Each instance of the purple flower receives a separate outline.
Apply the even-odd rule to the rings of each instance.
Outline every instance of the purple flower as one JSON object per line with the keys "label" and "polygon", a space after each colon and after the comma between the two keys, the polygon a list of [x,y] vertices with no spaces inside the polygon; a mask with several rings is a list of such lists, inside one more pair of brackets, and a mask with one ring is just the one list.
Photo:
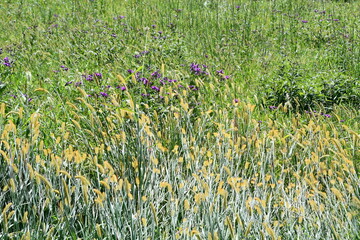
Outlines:
{"label": "purple flower", "polygon": [[339,19],[333,19],[333,21],[339,21]]}
{"label": "purple flower", "polygon": [[151,89],[152,89],[159,92],[160,90],[160,88],[156,86],[152,86]]}
{"label": "purple flower", "polygon": [[240,6],[237,6],[234,8],[239,9],[240,9]]}
{"label": "purple flower", "polygon": [[91,74],[86,76],[85,77],[87,81],[93,81],[94,80],[93,77],[95,77]]}
{"label": "purple flower", "polygon": [[94,73],[95,76],[100,79],[102,78],[102,74],[100,73]]}
{"label": "purple flower", "polygon": [[161,77],[161,73],[160,73],[156,71],[152,73],[151,76],[155,78],[160,78]]}
{"label": "purple flower", "polygon": [[77,87],[82,85],[84,83],[80,82],[76,82],[75,85]]}
{"label": "purple flower", "polygon": [[63,65],[59,66],[65,71],[68,71],[70,69],[68,68]]}
{"label": "purple flower", "polygon": [[109,95],[108,94],[104,92],[100,92],[100,95],[104,97],[108,97]]}
{"label": "purple flower", "polygon": [[153,28],[156,28],[156,25],[154,24],[150,26]]}
{"label": "purple flower", "polygon": [[126,89],[126,87],[124,86],[120,88],[122,89],[120,90],[125,91]]}
{"label": "purple flower", "polygon": [[277,107],[275,106],[269,106],[270,109],[273,110],[277,109]]}
{"label": "purple flower", "polygon": [[67,86],[73,83],[73,81],[69,81],[65,83],[65,86]]}
{"label": "purple flower", "polygon": [[219,74],[224,74],[224,70],[220,69],[222,70],[217,70],[216,73]]}
{"label": "purple flower", "polygon": [[340,122],[345,122],[345,120],[340,120]]}
{"label": "purple flower", "polygon": [[118,36],[114,33],[110,35],[113,37],[116,38]]}
{"label": "purple flower", "polygon": [[238,103],[239,101],[239,99],[234,99],[234,103]]}
{"label": "purple flower", "polygon": [[302,23],[308,23],[308,21],[306,20],[302,20]]}
{"label": "purple flower", "polygon": [[131,74],[135,72],[134,71],[130,69],[128,69],[127,72]]}
{"label": "purple flower", "polygon": [[8,57],[5,57],[3,60],[3,65],[8,66],[6,67],[11,67],[11,65],[10,61]]}
{"label": "purple flower", "polygon": [[138,54],[136,54],[135,53],[134,58],[140,58],[142,56]]}
{"label": "purple flower", "polygon": [[231,77],[229,75],[225,75],[223,78],[227,80],[228,79]]}

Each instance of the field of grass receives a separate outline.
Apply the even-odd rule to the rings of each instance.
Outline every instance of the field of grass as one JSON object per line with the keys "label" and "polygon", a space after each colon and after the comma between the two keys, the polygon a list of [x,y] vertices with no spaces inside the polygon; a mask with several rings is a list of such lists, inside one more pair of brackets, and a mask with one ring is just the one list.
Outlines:
{"label": "field of grass", "polygon": [[1,0],[0,8],[0,239],[268,239],[360,239],[360,2],[335,0],[142,0]]}

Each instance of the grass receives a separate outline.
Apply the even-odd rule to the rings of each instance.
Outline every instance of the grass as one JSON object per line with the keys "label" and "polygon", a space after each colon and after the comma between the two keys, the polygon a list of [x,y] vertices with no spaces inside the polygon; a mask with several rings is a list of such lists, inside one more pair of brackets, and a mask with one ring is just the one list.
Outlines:
{"label": "grass", "polygon": [[359,4],[355,1],[210,1],[118,1],[114,0],[78,1],[4,1],[0,5],[1,32],[0,43],[0,239],[355,239],[359,238],[360,181],[359,88],[359,34],[358,30]]}

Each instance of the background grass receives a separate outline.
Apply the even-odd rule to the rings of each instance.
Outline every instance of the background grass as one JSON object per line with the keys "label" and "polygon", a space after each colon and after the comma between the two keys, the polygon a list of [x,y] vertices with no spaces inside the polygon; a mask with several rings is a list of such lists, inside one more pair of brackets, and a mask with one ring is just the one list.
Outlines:
{"label": "background grass", "polygon": [[84,1],[5,1],[0,2],[0,94],[0,223],[0,239],[281,239],[359,239],[359,170],[360,166],[359,133],[359,16],[360,4],[355,1],[198,1],[134,1],[104,0]]}

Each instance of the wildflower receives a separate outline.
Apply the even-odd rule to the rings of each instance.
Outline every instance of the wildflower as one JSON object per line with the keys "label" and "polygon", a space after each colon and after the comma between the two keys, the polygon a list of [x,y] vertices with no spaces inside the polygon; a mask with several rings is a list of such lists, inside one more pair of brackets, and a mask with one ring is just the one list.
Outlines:
{"label": "wildflower", "polygon": [[155,78],[160,78],[161,76],[162,75],[158,72],[156,71],[152,73],[151,76]]}
{"label": "wildflower", "polygon": [[152,89],[159,92],[160,90],[160,88],[156,86],[152,86],[151,89]]}
{"label": "wildflower", "polygon": [[193,85],[189,85],[188,87],[190,88],[188,89],[195,90],[195,91],[199,89],[197,87]]}
{"label": "wildflower", "polygon": [[59,66],[65,71],[68,71],[70,69],[68,68],[63,65]]}
{"label": "wildflower", "polygon": [[333,19],[333,21],[339,21],[339,19]]}
{"label": "wildflower", "polygon": [[234,103],[238,103],[239,101],[239,99],[234,99]]}
{"label": "wildflower", "polygon": [[104,92],[100,92],[100,95],[104,97],[108,97],[109,95],[108,94]]}
{"label": "wildflower", "polygon": [[139,81],[140,81],[145,85],[146,85],[150,82],[149,81],[148,79],[143,77],[144,78],[140,78]]}
{"label": "wildflower", "polygon": [[69,81],[65,83],[65,86],[67,86],[73,83],[73,81]]}
{"label": "wildflower", "polygon": [[116,38],[118,36],[114,33],[110,35],[113,37]]}
{"label": "wildflower", "polygon": [[302,23],[308,23],[308,21],[306,20],[302,20]]}
{"label": "wildflower", "polygon": [[120,90],[125,91],[126,89],[126,87],[124,86],[120,88],[122,89]]}
{"label": "wildflower", "polygon": [[10,61],[8,57],[5,57],[3,60],[3,65],[8,66],[6,67],[11,67],[11,65]]}
{"label": "wildflower", "polygon": [[102,78],[102,74],[100,73],[94,73],[95,76],[100,79]]}
{"label": "wildflower", "polygon": [[128,69],[127,72],[131,74],[135,72],[134,71],[130,69]]}
{"label": "wildflower", "polygon": [[275,106],[269,106],[270,109],[273,110],[277,109],[277,107]]}
{"label": "wildflower", "polygon": [[91,74],[86,76],[85,77],[87,81],[93,81],[94,80],[93,77],[95,77]]}

